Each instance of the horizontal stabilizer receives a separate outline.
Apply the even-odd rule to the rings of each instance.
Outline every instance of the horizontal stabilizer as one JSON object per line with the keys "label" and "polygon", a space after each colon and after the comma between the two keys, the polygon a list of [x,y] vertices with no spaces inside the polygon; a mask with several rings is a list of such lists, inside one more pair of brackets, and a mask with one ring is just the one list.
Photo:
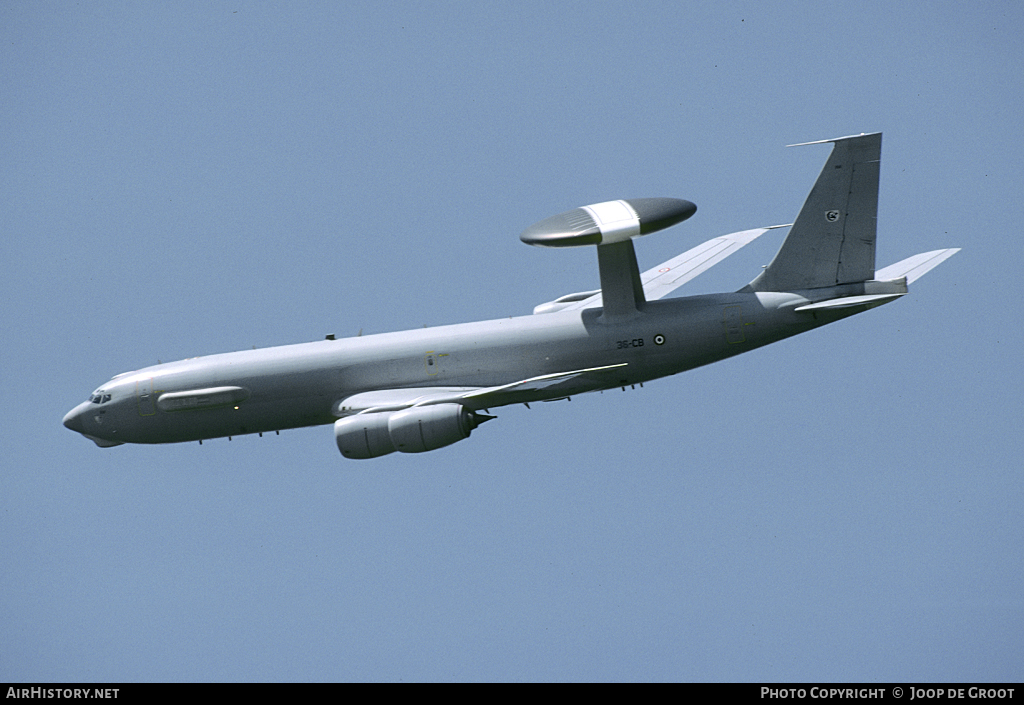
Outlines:
{"label": "horizontal stabilizer", "polygon": [[833,309],[846,308],[864,305],[880,305],[888,302],[905,295],[901,293],[893,294],[880,294],[853,296],[827,300],[796,307],[793,311],[808,311],[824,309]]}
{"label": "horizontal stabilizer", "polygon": [[960,247],[933,251],[919,254],[898,262],[876,272],[875,278],[879,280],[889,280],[906,276],[907,283],[911,283],[956,253],[960,251]]}

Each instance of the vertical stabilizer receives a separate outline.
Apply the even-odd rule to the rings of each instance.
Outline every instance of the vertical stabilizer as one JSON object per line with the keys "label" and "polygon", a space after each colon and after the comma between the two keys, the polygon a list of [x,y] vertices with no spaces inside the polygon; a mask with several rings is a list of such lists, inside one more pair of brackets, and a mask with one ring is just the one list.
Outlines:
{"label": "vertical stabilizer", "polygon": [[827,287],[870,280],[874,277],[876,229],[881,142],[881,132],[803,144],[834,143],[833,150],[781,248],[771,263],[748,287],[754,291],[786,291]]}

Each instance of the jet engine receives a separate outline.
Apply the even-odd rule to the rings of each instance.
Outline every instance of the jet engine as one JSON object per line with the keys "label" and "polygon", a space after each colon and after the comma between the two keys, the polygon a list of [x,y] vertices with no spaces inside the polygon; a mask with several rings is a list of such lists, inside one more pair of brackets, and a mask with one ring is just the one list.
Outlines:
{"label": "jet engine", "polygon": [[481,423],[494,417],[475,413],[458,404],[446,403],[428,406],[414,407],[395,412],[380,412],[354,415],[340,419],[335,423],[335,434],[338,447],[344,457],[352,459],[366,459],[383,456],[396,451],[408,453],[424,452],[447,446],[469,437],[471,431]]}

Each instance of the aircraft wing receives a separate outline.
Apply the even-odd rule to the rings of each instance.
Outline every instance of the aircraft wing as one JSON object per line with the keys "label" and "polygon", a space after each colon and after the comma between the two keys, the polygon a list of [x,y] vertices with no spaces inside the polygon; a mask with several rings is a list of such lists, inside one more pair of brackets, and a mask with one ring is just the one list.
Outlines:
{"label": "aircraft wing", "polygon": [[659,299],[691,280],[751,242],[769,230],[785,227],[789,225],[778,225],[769,227],[748,230],[717,237],[679,255],[641,274],[646,300]]}
{"label": "aircraft wing", "polygon": [[[778,225],[769,227],[749,230],[721,236],[705,242],[689,250],[642,273],[641,277],[646,301],[660,299],[734,253],[767,231],[788,226]],[[602,306],[602,297],[599,292],[589,297],[560,308],[558,310],[577,310]]]}
{"label": "aircraft wing", "polygon": [[618,379],[628,362],[610,365],[542,375],[502,385],[487,387],[459,387],[405,388],[364,392],[343,399],[335,403],[332,410],[335,416],[341,417],[358,414],[399,411],[406,408],[447,403],[458,403],[472,410],[486,409],[505,405],[532,401],[560,399],[572,394],[576,394],[618,384]]}

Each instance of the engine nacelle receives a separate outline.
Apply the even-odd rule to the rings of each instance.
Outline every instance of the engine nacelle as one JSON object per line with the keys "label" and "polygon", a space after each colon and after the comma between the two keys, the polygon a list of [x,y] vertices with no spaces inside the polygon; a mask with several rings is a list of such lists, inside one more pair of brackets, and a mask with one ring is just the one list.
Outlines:
{"label": "engine nacelle", "polygon": [[354,459],[366,459],[378,457],[395,452],[396,448],[390,438],[388,431],[388,420],[391,414],[383,413],[372,413],[370,414],[359,414],[340,419],[335,424],[335,434],[338,447],[344,457]]}
{"label": "engine nacelle", "polygon": [[469,437],[471,431],[481,423],[492,418],[475,413],[458,404],[447,403],[420,407],[411,407],[400,411],[359,414],[340,419],[335,424],[335,434],[338,447],[344,457],[354,459],[366,459],[378,457],[394,452],[417,453],[438,449]]}

